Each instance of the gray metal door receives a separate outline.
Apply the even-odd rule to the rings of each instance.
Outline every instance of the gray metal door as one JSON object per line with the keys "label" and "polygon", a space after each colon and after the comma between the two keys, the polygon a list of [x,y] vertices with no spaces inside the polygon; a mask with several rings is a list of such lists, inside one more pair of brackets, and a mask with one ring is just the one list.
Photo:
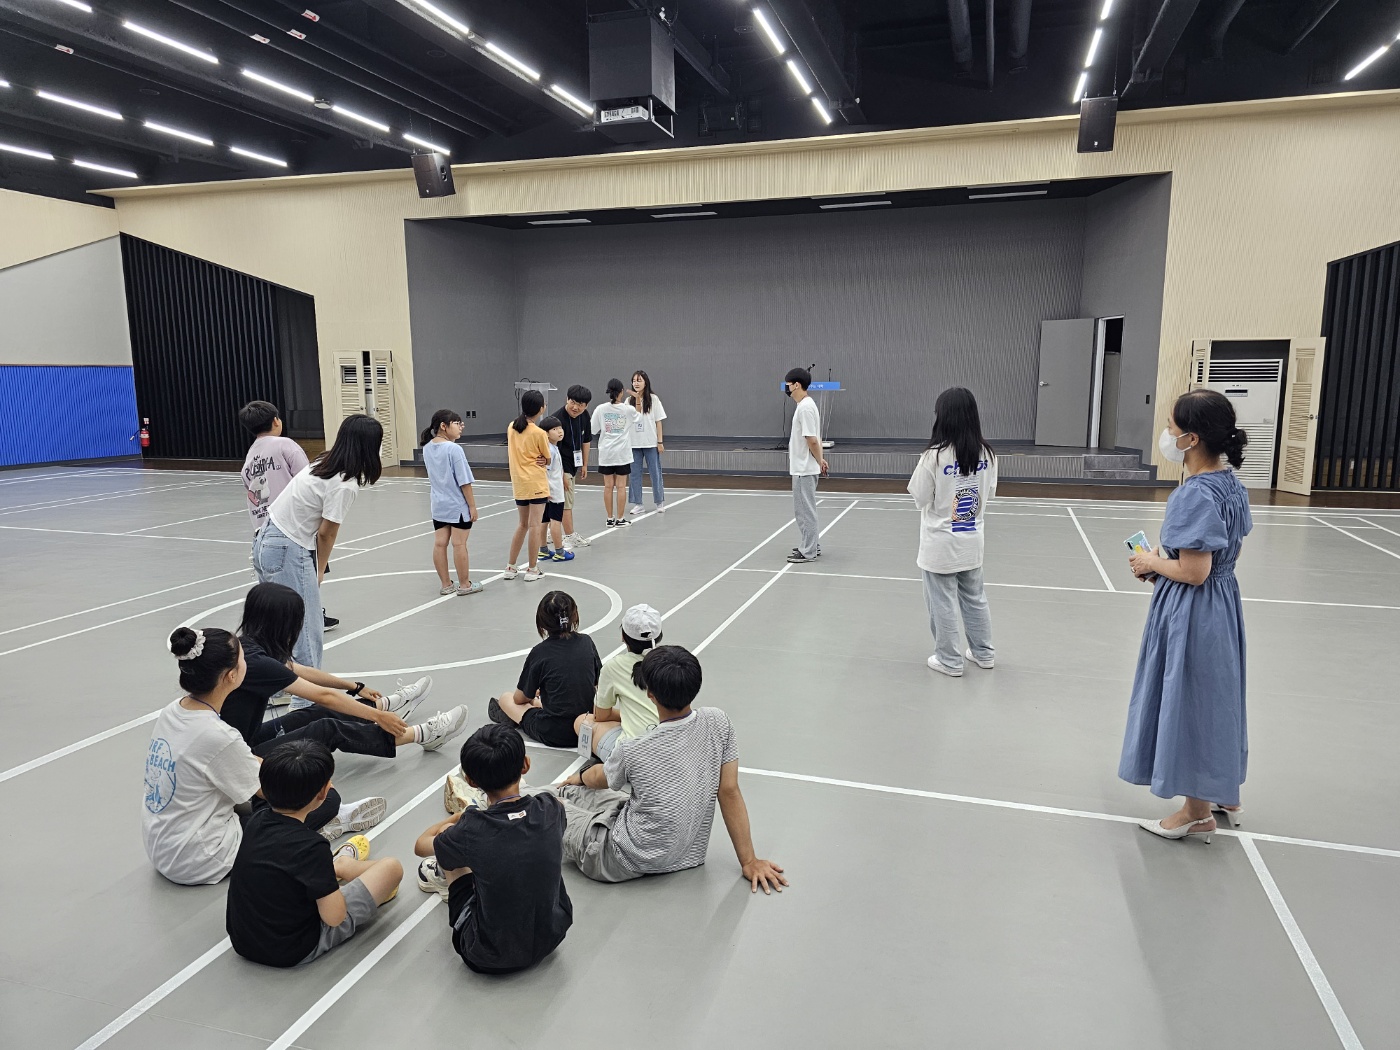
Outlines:
{"label": "gray metal door", "polygon": [[1035,441],[1037,445],[1085,447],[1088,439],[1093,379],[1095,319],[1047,320],[1041,322],[1040,358]]}

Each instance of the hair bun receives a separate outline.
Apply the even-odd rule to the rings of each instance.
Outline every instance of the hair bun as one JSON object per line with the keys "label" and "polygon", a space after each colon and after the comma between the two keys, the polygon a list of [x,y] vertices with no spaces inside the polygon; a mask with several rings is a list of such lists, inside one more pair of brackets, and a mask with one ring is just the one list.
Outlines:
{"label": "hair bun", "polygon": [[168,640],[168,649],[178,660],[183,661],[196,658],[203,652],[204,642],[203,633],[187,627],[179,627],[171,634]]}

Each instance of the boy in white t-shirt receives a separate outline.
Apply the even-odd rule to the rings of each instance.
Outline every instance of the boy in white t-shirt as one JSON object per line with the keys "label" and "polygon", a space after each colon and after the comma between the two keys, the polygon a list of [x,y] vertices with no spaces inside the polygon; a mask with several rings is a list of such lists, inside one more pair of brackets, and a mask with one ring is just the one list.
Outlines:
{"label": "boy in white t-shirt", "polygon": [[[565,549],[564,542],[563,518],[565,507],[564,467],[559,445],[564,436],[564,428],[560,418],[550,416],[540,421],[539,428],[545,431],[550,443],[550,461],[546,469],[546,478],[549,490],[543,519],[546,529],[546,541],[539,550],[539,559],[560,562],[573,560],[576,554],[571,550]],[[549,550],[548,537],[553,538],[554,550]]]}
{"label": "boy in white t-shirt", "polygon": [[821,553],[816,497],[818,477],[828,473],[829,466],[822,454],[820,415],[815,402],[808,393],[812,378],[806,369],[794,368],[787,373],[784,381],[787,394],[795,403],[789,442],[789,462],[794,500],[794,515],[799,530],[800,544],[792,549],[786,561],[799,564],[814,561]]}

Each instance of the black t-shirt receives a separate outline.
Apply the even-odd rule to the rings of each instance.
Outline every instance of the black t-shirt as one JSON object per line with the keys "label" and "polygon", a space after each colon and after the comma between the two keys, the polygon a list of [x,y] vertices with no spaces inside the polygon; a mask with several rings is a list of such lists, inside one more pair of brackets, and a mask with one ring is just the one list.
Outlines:
{"label": "black t-shirt", "polygon": [[522,727],[542,742],[554,746],[574,746],[578,740],[572,724],[578,715],[591,711],[601,668],[601,659],[589,635],[577,633],[568,636],[547,638],[535,646],[527,656],[517,687],[529,698],[539,693],[543,708],[526,714]]}
{"label": "black t-shirt", "polygon": [[583,444],[591,444],[591,414],[585,408],[576,419],[569,415],[566,408],[561,407],[557,415],[562,424],[564,435],[558,446],[564,470],[568,474],[576,474],[579,468],[575,466],[575,451],[582,451]]}
{"label": "black t-shirt", "polygon": [[254,735],[264,720],[268,699],[295,682],[298,676],[285,664],[269,656],[256,641],[246,637],[240,639],[244,652],[247,668],[243,683],[227,697],[221,710],[222,720],[237,730],[247,743],[252,744]]}
{"label": "black t-shirt", "polygon": [[[472,969],[490,973],[509,972],[531,966],[558,947],[572,923],[572,905],[562,878],[562,844],[566,821],[563,804],[553,794],[541,793],[499,803],[485,810],[471,809],[434,839],[433,848],[441,869],[472,868],[473,875],[453,882],[456,900],[450,899],[454,946]],[[475,891],[466,901],[460,899],[462,890]]]}
{"label": "black t-shirt", "polygon": [[226,907],[226,927],[234,950],[243,957],[269,966],[288,967],[297,965],[317,947],[322,926],[316,902],[339,889],[332,856],[325,840],[302,821],[260,807],[248,821],[230,876]]}

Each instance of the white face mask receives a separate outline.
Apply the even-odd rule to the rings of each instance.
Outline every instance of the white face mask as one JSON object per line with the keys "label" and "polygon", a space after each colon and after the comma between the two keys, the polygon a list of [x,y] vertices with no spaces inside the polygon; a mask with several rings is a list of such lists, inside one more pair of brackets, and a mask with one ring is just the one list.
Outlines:
{"label": "white face mask", "polygon": [[1164,428],[1159,438],[1159,450],[1164,457],[1171,462],[1179,464],[1184,462],[1187,449],[1180,449],[1177,444],[1179,438],[1173,435],[1170,430]]}

